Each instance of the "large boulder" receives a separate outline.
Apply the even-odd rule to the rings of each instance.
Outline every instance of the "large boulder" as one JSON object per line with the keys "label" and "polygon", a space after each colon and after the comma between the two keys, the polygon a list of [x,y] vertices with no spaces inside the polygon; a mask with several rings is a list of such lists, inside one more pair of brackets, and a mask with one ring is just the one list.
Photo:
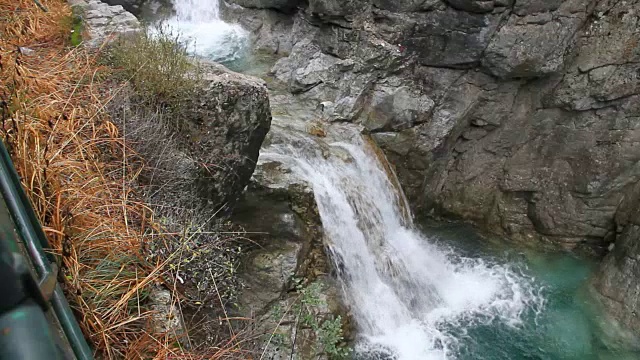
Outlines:
{"label": "large boulder", "polygon": [[126,130],[125,135],[153,171],[142,175],[149,202],[159,206],[158,214],[167,218],[180,217],[178,209],[198,211],[205,217],[224,209],[232,208],[244,189],[248,185],[256,165],[261,145],[270,127],[271,113],[266,85],[263,80],[233,72],[218,64],[201,62],[202,76],[194,95],[180,102],[178,110],[165,114],[155,109],[147,109],[136,102],[136,91],[120,91],[117,101],[112,102],[112,116]]}
{"label": "large boulder", "polygon": [[183,125],[177,138],[182,151],[196,163],[193,186],[212,207],[232,204],[239,196],[248,183],[254,171],[262,143],[270,127],[271,115],[267,90],[264,82],[256,78],[232,72],[220,65],[211,63],[205,67],[204,85],[194,98],[184,105]]}

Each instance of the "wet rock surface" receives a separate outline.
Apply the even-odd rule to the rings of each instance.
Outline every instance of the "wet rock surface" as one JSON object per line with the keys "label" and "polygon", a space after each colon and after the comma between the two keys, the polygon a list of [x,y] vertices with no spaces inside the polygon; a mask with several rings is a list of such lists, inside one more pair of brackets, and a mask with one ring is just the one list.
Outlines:
{"label": "wet rock surface", "polygon": [[[275,78],[285,83],[289,92],[321,107],[323,120],[356,122],[365,126],[395,166],[401,182],[418,216],[441,215],[464,218],[491,232],[534,246],[562,247],[604,254],[611,243],[624,244],[614,251],[637,257],[637,249],[624,239],[636,237],[631,226],[617,223],[623,202],[629,200],[640,177],[640,33],[638,25],[639,1],[578,0],[560,1],[454,1],[310,0],[307,5],[300,1],[298,14],[288,23],[291,43],[272,69]],[[604,280],[597,285],[604,294],[618,286],[631,289],[623,281],[631,281],[629,265],[615,265],[610,254],[603,267]],[[273,25],[267,16],[255,17],[253,27],[259,49],[274,52],[272,36],[258,30]],[[622,299],[618,317],[640,310],[640,304],[632,296]]]}
{"label": "wet rock surface", "polygon": [[[290,359],[327,358],[322,343],[322,325],[334,324],[347,339],[350,331],[348,311],[342,300],[342,293],[325,250],[325,236],[317,204],[311,185],[294,173],[289,165],[273,159],[261,157],[250,183],[233,213],[232,221],[256,232],[248,235],[254,243],[254,247],[243,259],[239,274],[244,286],[240,293],[237,310],[238,315],[255,318],[258,330],[265,334],[260,348],[267,359]],[[329,150],[325,142],[327,134],[317,120],[320,110],[314,110],[310,102],[298,101],[275,85],[270,94],[274,119],[271,129],[263,145],[263,153],[278,145],[309,146],[305,140],[311,139],[320,148]]]}
{"label": "wet rock surface", "polygon": [[321,324],[327,320],[334,320],[341,314],[345,320],[344,327],[348,328],[346,310],[342,302],[338,284],[330,275],[330,266],[324,250],[324,237],[316,203],[311,189],[299,179],[293,178],[287,169],[277,162],[266,162],[260,164],[249,187],[234,214],[233,221],[255,230],[260,234],[249,235],[256,245],[243,259],[239,274],[244,286],[238,297],[238,315],[255,318],[258,331],[264,333],[262,348],[267,359],[308,359],[323,353],[318,331],[303,322],[303,318]]}
{"label": "wet rock surface", "polygon": [[327,273],[327,264],[325,258],[313,269],[305,269],[305,262],[309,260],[313,252],[322,254],[322,232],[320,219],[311,189],[302,181],[290,178],[287,170],[280,163],[269,162],[260,164],[241,202],[234,212],[233,220],[256,232],[251,238],[256,242],[256,248],[246,256],[240,273],[245,286],[240,297],[239,309],[241,313],[247,315],[264,313],[273,302],[282,298],[295,277],[303,278],[306,272]]}

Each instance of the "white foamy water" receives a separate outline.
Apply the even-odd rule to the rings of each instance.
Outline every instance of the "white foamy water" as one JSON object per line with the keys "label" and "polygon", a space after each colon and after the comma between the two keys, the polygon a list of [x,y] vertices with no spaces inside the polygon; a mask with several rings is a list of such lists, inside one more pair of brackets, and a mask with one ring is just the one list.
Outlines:
{"label": "white foamy water", "polygon": [[248,32],[238,25],[226,23],[220,19],[219,6],[219,0],[172,0],[176,14],[165,23],[168,27],[177,31],[188,40],[190,51],[198,55],[220,62],[226,62],[236,60],[242,57],[248,46]]}
{"label": "white foamy water", "polygon": [[316,139],[294,132],[287,132],[261,153],[260,162],[278,161],[286,165],[292,172],[312,185],[328,241],[327,247],[342,284],[345,296],[356,322],[359,338],[356,348],[358,358],[411,360],[454,359],[458,339],[446,329],[453,327],[459,330],[482,323],[501,322],[509,326],[518,326],[525,311],[541,308],[543,301],[528,278],[509,266],[456,255],[452,250],[439,247],[423,236],[402,213],[409,213],[404,196],[393,184],[372,147],[362,139],[356,130],[346,125],[337,132],[342,134],[341,139],[329,144],[329,150],[320,146]]}

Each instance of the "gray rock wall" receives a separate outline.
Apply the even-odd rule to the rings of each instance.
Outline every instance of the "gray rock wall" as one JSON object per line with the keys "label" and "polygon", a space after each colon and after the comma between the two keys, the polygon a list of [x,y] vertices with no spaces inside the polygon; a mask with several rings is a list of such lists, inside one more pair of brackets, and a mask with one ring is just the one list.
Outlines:
{"label": "gray rock wall", "polygon": [[276,77],[287,84],[291,92],[322,102],[327,120],[357,121],[366,126],[395,163],[405,188],[419,212],[437,211],[470,219],[496,232],[528,242],[532,238],[573,248],[580,244],[603,246],[614,238],[613,216],[628,186],[638,180],[633,168],[640,155],[636,146],[638,113],[636,97],[640,92],[637,2],[612,3],[587,0],[557,1],[379,1],[357,0],[348,1],[312,0],[291,24],[294,41],[290,53],[272,68]]}
{"label": "gray rock wall", "polygon": [[141,8],[145,3],[150,1],[144,0],[105,0],[104,3],[114,6],[122,6],[124,9],[133,14],[137,14]]}
{"label": "gray rock wall", "polygon": [[[289,39],[287,55],[274,66],[273,73],[294,94],[320,103],[327,121],[351,121],[363,124],[386,152],[395,167],[417,215],[440,214],[468,219],[485,229],[514,240],[537,246],[580,248],[602,253],[614,242],[620,245],[605,261],[598,287],[604,294],[620,287],[635,291],[637,268],[611,259],[640,254],[633,226],[618,221],[622,204],[630,199],[640,176],[640,1],[600,0],[422,0],[309,0],[288,26],[268,32],[260,31],[271,24],[267,16],[257,14],[251,19],[261,50],[278,52],[275,39]],[[640,308],[636,297],[626,295],[618,313],[621,317]]]}
{"label": "gray rock wall", "polygon": [[635,330],[635,337],[637,337],[637,331],[640,327],[640,282],[638,278],[640,271],[640,184],[636,184],[633,193],[623,201],[615,219],[619,233],[613,250],[605,258],[601,265],[601,269],[594,281],[595,288],[599,291],[603,302],[613,316],[629,329]]}

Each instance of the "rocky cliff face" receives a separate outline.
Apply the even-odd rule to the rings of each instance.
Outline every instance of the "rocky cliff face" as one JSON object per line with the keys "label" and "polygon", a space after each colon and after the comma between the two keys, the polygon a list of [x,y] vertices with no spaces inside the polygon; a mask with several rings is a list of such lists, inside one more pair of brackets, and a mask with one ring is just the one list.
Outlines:
{"label": "rocky cliff face", "polygon": [[605,258],[601,265],[600,271],[594,279],[594,285],[601,295],[601,299],[612,315],[628,328],[634,330],[636,335],[640,326],[640,282],[638,278],[640,271],[640,184],[636,184],[634,189],[623,201],[616,215],[615,221],[618,232],[617,238],[612,250]]}
{"label": "rocky cliff face", "polygon": [[[636,222],[625,204],[632,200],[640,175],[640,1],[586,0],[395,0],[370,0],[238,1],[238,5],[278,10],[247,10],[238,19],[255,32],[260,49],[286,55],[272,68],[275,77],[286,83],[290,92],[319,103],[327,120],[363,123],[394,164],[403,186],[419,215],[433,213],[464,217],[493,232],[521,242],[575,248],[604,249],[616,241],[616,250],[605,259],[599,288],[605,295],[622,288],[637,292],[637,284],[630,274],[638,272],[634,264],[640,252]],[[622,316],[640,308],[637,296],[615,297]],[[231,15],[240,11],[234,5],[227,10]]]}

